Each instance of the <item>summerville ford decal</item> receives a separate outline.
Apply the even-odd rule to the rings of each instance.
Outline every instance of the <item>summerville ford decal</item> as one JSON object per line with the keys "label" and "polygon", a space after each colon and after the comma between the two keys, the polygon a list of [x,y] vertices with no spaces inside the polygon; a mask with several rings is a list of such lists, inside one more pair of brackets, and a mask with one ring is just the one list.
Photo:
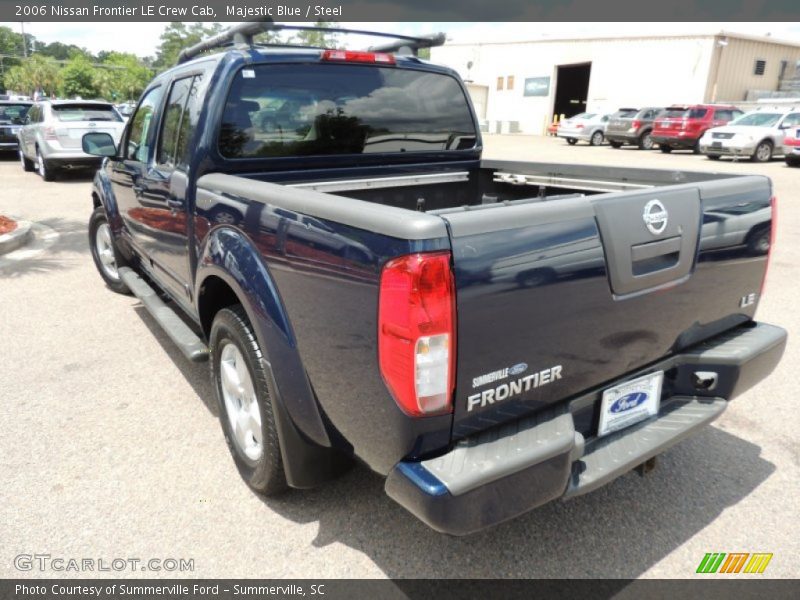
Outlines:
{"label": "summerville ford decal", "polygon": [[[480,408],[518,396],[533,389],[547,385],[562,378],[562,365],[555,366],[524,376],[468,396],[467,401],[467,408],[468,412],[476,408]],[[500,380],[506,379],[511,375],[517,375],[526,371],[529,366],[525,363],[520,363],[511,367],[492,372],[473,379],[473,388]]]}

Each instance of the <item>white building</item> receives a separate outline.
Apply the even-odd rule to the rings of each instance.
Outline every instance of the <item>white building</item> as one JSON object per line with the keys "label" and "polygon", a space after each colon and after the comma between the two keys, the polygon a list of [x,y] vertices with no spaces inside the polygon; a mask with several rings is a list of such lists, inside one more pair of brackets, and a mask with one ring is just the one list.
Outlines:
{"label": "white building", "polygon": [[612,112],[622,107],[663,106],[673,104],[723,102],[735,104],[779,89],[782,80],[794,76],[800,57],[800,44],[769,38],[721,32],[716,34],[564,39],[546,39],[523,42],[455,43],[431,49],[431,61],[453,67],[466,80],[478,114],[492,132],[542,133],[555,114],[570,116],[579,112]]}

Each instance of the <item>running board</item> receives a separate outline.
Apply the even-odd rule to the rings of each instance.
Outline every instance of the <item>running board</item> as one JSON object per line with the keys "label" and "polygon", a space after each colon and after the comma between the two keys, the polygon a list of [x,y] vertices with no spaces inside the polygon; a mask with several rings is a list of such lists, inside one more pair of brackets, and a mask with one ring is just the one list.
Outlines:
{"label": "running board", "polygon": [[208,360],[209,352],[208,348],[203,342],[179,316],[159,298],[155,290],[134,271],[127,267],[119,268],[119,276],[133,294],[137,297],[169,337],[179,348],[186,358],[193,362],[203,362]]}

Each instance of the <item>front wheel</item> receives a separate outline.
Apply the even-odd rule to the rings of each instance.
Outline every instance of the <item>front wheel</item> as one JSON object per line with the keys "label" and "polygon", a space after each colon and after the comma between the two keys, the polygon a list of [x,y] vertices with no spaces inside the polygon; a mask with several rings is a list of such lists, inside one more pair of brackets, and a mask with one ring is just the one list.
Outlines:
{"label": "front wheel", "polygon": [[659,148],[661,152],[667,154],[672,152],[672,148],[668,146],[664,145],[660,145]]}
{"label": "front wheel", "polygon": [[22,167],[25,172],[34,172],[34,166],[33,161],[25,157],[25,156],[20,146],[18,151],[20,162]]}
{"label": "front wheel", "polygon": [[602,144],[604,140],[604,135],[602,131],[595,131],[592,135],[590,139],[590,144],[593,146],[597,146]]}
{"label": "front wheel", "polygon": [[722,155],[716,154],[707,154],[707,158],[710,160],[716,160],[714,161],[720,160],[721,156]]}
{"label": "front wheel", "polygon": [[266,495],[273,495],[285,490],[287,486],[272,406],[271,380],[261,349],[242,305],[236,305],[219,311],[213,321],[210,337],[211,374],[219,407],[219,415],[226,442],[241,476],[254,491]]}
{"label": "front wheel", "polygon": [[574,145],[577,143],[577,139],[573,138],[567,138],[566,142],[567,141],[569,145]]}
{"label": "front wheel", "polygon": [[791,157],[786,157],[785,161],[788,167],[800,167],[800,159],[790,158]]}
{"label": "front wheel", "polygon": [[759,143],[751,159],[756,162],[768,162],[772,159],[773,147],[771,142],[765,140]]}
{"label": "front wheel", "polygon": [[622,147],[623,145],[623,143],[614,141],[609,141],[609,143],[610,147],[614,149],[618,149]]}
{"label": "front wheel", "polygon": [[646,150],[651,150],[654,146],[652,138],[650,132],[645,132],[639,137],[638,141],[638,145],[639,149]]}
{"label": "front wheel", "polygon": [[130,294],[129,290],[120,277],[119,268],[129,265],[117,249],[113,239],[111,229],[106,217],[103,207],[98,207],[93,212],[89,222],[89,241],[91,253],[96,267],[108,287],[114,292],[122,294]]}

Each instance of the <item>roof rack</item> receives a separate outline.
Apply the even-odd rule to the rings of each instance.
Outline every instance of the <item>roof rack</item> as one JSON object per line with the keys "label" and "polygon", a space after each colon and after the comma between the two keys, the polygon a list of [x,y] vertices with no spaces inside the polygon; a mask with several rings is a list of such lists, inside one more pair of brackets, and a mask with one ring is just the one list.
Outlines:
{"label": "roof rack", "polygon": [[[274,23],[270,17],[259,21],[245,22],[233,26],[221,33],[182,50],[179,54],[177,62],[181,64],[195,58],[205,51],[232,45],[237,48],[243,49],[257,47],[253,40],[256,35],[270,31],[294,30],[303,31],[315,31],[327,33],[341,33],[389,38],[394,41],[369,47],[366,51],[375,52],[396,53],[417,56],[420,49],[444,45],[447,36],[442,32],[425,36],[417,37],[388,33],[342,28],[293,25],[286,25]],[[258,46],[305,47],[295,44],[277,43],[275,44],[258,44]]]}

